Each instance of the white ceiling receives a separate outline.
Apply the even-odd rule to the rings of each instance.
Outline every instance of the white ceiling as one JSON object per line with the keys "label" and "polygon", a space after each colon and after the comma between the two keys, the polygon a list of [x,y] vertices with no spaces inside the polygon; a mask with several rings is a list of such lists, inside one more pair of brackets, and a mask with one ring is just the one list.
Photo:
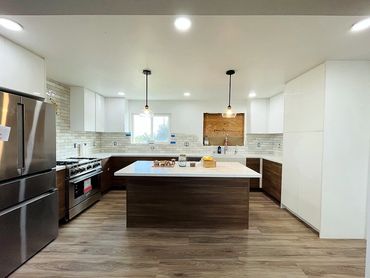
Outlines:
{"label": "white ceiling", "polygon": [[191,99],[210,99],[215,98],[226,99],[228,80],[224,72],[228,69],[235,69],[236,73],[233,78],[233,99],[246,99],[250,90],[255,90],[258,97],[266,97],[282,92],[285,82],[328,59],[370,59],[370,32],[351,34],[348,28],[362,17],[336,16],[192,16],[192,29],[186,33],[178,33],[173,26],[174,16],[9,16],[24,26],[25,30],[19,34],[0,29],[0,34],[30,49],[46,58],[48,77],[69,85],[84,86],[105,96],[117,96],[117,91],[124,91],[128,99],[142,99],[144,95],[144,76],[141,69],[148,68],[153,72],[149,80],[149,98],[154,99],[184,99],[183,93],[187,91],[191,92]]}
{"label": "white ceiling", "polygon": [[168,0],[72,0],[34,0],[30,1],[18,0],[1,0],[1,14],[14,15],[175,15],[180,14],[203,15],[341,15],[351,16],[360,15],[369,15],[370,11],[369,0],[264,0]]}

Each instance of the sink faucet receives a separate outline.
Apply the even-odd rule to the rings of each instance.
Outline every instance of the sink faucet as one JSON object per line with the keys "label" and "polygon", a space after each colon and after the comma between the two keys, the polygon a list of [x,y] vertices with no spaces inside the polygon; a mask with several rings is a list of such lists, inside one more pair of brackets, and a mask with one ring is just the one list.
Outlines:
{"label": "sink faucet", "polygon": [[226,134],[224,142],[224,153],[226,156],[228,149],[228,134]]}

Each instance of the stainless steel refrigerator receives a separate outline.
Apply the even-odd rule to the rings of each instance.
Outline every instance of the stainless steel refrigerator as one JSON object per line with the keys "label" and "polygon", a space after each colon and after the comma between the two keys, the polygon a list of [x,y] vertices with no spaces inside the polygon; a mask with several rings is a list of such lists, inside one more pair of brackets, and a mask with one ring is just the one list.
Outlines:
{"label": "stainless steel refrigerator", "polygon": [[36,253],[57,237],[58,227],[57,197],[55,176],[56,154],[55,110],[53,105],[34,99],[20,95],[0,91],[0,277],[7,276]]}

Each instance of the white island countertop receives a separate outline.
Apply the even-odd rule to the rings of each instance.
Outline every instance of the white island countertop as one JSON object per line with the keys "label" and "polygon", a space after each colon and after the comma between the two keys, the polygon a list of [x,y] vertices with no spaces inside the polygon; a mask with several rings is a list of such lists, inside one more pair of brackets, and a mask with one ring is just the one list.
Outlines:
{"label": "white island countertop", "polygon": [[188,162],[187,167],[179,167],[177,163],[175,167],[171,168],[163,167],[153,167],[153,161],[136,161],[128,166],[114,173],[115,176],[134,176],[157,177],[209,177],[232,178],[260,178],[262,175],[245,166],[238,162],[217,162],[216,168],[204,168],[200,162],[196,163],[196,167],[190,167]]}

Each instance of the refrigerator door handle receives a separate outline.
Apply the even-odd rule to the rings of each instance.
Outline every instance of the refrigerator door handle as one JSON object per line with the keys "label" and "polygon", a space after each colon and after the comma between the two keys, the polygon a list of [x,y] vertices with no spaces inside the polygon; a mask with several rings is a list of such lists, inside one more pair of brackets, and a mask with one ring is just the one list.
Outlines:
{"label": "refrigerator door handle", "polygon": [[18,128],[18,165],[17,169],[19,174],[22,174],[24,167],[24,119],[24,104],[20,103],[18,103],[17,108]]}

